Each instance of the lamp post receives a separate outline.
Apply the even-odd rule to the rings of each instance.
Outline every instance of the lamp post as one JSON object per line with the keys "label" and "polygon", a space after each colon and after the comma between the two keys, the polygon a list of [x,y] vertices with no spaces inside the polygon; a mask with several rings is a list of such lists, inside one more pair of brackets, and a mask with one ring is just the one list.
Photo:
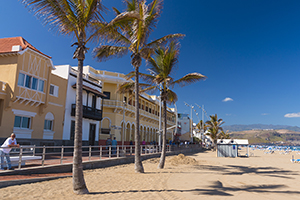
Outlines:
{"label": "lamp post", "polygon": [[202,135],[202,142],[204,145],[204,138],[205,140],[204,135],[204,112],[206,115],[208,119],[208,117],[206,111],[204,109],[204,105],[202,105],[202,107],[195,103],[198,107],[198,108],[202,110],[202,132],[203,130]]}
{"label": "lamp post", "polygon": [[126,103],[123,99],[123,124],[122,139],[122,150],[124,150],[124,142],[125,138],[124,140],[125,132],[125,109]]}
{"label": "lamp post", "polygon": [[161,94],[160,92],[159,103],[160,108],[159,111],[160,109],[159,114],[159,146],[161,146],[161,127],[162,113],[162,107],[161,102],[162,104],[161,98]]}
{"label": "lamp post", "polygon": [[190,139],[192,143],[193,141],[193,119],[192,114],[194,106],[192,105],[190,105],[185,102],[185,104],[186,106],[191,108],[191,124],[190,128],[191,134],[191,139]]}

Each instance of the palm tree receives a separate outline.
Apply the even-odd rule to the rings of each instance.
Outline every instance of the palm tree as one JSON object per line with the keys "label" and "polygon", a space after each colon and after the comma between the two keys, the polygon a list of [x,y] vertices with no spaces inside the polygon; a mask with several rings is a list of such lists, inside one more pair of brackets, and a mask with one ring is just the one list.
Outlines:
{"label": "palm tree", "polygon": [[205,125],[206,124],[202,121],[204,120],[200,120],[198,124],[196,125],[199,130],[203,130],[205,132],[207,128]]}
{"label": "palm tree", "polygon": [[222,130],[220,134],[218,139],[230,139],[230,134],[229,134],[227,129],[226,133]]}
{"label": "palm tree", "polygon": [[85,194],[89,192],[86,186],[83,173],[82,158],[82,86],[83,82],[82,78],[83,72],[83,63],[87,50],[86,46],[87,42],[93,38],[97,32],[95,33],[89,34],[94,22],[98,21],[100,23],[102,18],[101,13],[103,10],[102,0],[23,0],[22,2],[36,15],[42,19],[44,23],[50,25],[64,35],[75,35],[76,41],[73,45],[77,45],[73,58],[78,60],[78,70],[76,88],[76,102],[75,125],[74,151],[73,162],[73,189],[76,194]]}
{"label": "palm tree", "polygon": [[214,145],[214,150],[216,147],[217,139],[220,139],[220,136],[222,132],[224,132],[222,127],[220,126],[225,123],[222,119],[218,119],[217,114],[209,116],[211,119],[205,123],[207,128],[208,128],[208,132],[207,135],[209,135],[213,141]]}
{"label": "palm tree", "polygon": [[[109,28],[118,31],[113,34],[107,36],[106,39],[109,39],[109,43],[101,45],[94,50],[96,58],[100,61],[104,61],[115,57],[119,57],[130,52],[131,54],[131,63],[135,70],[135,112],[135,120],[136,124],[135,129],[135,172],[143,174],[144,170],[141,160],[140,144],[139,123],[139,68],[141,65],[143,59],[148,59],[150,55],[154,53],[154,49],[161,45],[165,42],[174,38],[182,37],[182,34],[171,34],[148,43],[148,38],[155,27],[161,12],[162,4],[162,0],[153,0],[150,4],[146,5],[146,0],[125,0],[126,8],[126,12],[122,13],[115,8],[114,9],[117,15],[116,19],[111,21],[107,26]],[[128,20],[127,16],[132,17]]]}
{"label": "palm tree", "polygon": [[202,137],[203,136],[201,140],[203,146],[204,142],[204,133],[205,133],[207,128],[204,122],[202,121],[204,120],[200,120],[198,124],[196,126],[200,131],[201,132],[203,130],[202,134],[203,133]]}
{"label": "palm tree", "polygon": [[[164,168],[166,152],[166,143],[167,121],[167,103],[170,104],[177,102],[177,96],[175,92],[170,89],[176,86],[184,86],[188,84],[193,83],[197,81],[203,80],[207,77],[199,73],[191,73],[186,75],[178,80],[174,80],[171,76],[175,69],[176,65],[178,61],[179,51],[179,44],[172,41],[168,46],[164,47],[159,47],[156,49],[154,57],[150,57],[148,60],[150,65],[149,71],[153,74],[152,75],[141,73],[138,75],[149,84],[142,84],[143,91],[151,91],[159,89],[161,93],[161,97],[163,104],[163,126],[163,136],[162,151],[160,161],[158,167],[160,169]],[[135,75],[133,72],[127,76],[130,78]],[[130,86],[130,83],[125,83],[124,85]]]}

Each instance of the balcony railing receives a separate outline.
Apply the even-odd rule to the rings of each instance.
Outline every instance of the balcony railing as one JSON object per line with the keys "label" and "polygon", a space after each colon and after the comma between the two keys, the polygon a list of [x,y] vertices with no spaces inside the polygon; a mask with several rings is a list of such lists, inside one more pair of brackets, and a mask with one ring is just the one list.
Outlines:
{"label": "balcony railing", "polygon": [[[83,118],[86,118],[94,120],[100,120],[98,121],[102,120],[102,110],[101,110],[94,108],[86,106],[83,105]],[[72,104],[71,107],[71,116],[75,116],[75,112],[76,104]]]}
{"label": "balcony railing", "polygon": [[[105,99],[103,105],[105,107],[109,107],[114,108],[123,109],[124,105],[123,106],[123,102],[116,100],[111,100]],[[159,116],[154,114],[141,109],[140,107],[140,114],[144,116],[158,121],[159,120]],[[126,111],[135,112],[135,107],[132,105],[126,104]],[[168,119],[167,121],[168,125],[173,125],[175,122],[175,120],[170,120]]]}

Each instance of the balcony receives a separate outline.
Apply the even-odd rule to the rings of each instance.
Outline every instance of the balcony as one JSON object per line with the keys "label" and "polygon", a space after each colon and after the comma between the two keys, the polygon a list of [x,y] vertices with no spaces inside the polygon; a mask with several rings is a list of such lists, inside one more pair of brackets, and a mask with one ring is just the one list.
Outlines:
{"label": "balcony", "polygon": [[[83,118],[84,118],[100,121],[102,120],[102,110],[96,109],[91,107],[85,106],[83,104]],[[71,107],[71,116],[75,116],[75,112],[76,104],[72,104]]]}
{"label": "balcony", "polygon": [[[121,113],[123,112],[123,108],[124,106],[122,101],[106,99],[104,99],[103,104],[104,107],[109,108],[114,108],[114,112]],[[149,119],[154,120],[158,122],[159,120],[159,116],[144,110],[140,108],[139,111],[141,117],[144,117]],[[132,118],[135,113],[135,107],[132,105],[126,104],[125,110],[129,113],[132,113]],[[172,120],[168,119],[167,120],[167,124],[171,126],[175,125],[175,119]]]}

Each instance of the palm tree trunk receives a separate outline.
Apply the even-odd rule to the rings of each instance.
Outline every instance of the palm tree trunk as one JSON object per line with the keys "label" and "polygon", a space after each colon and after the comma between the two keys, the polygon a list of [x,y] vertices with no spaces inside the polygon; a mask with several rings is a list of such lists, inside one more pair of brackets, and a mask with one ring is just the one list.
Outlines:
{"label": "palm tree trunk", "polygon": [[73,166],[73,191],[77,194],[85,194],[89,193],[89,192],[86,186],[83,173],[82,156],[82,114],[83,110],[82,105],[82,99],[83,71],[83,59],[78,59],[78,71],[77,75],[76,92],[76,101],[75,122],[75,132],[74,145]]}
{"label": "palm tree trunk", "polygon": [[165,98],[162,99],[164,99],[163,102],[164,113],[163,116],[164,121],[163,126],[163,137],[162,150],[160,160],[158,167],[159,169],[163,169],[165,164],[166,152],[166,140],[167,124],[167,107]]}
{"label": "palm tree trunk", "polygon": [[144,169],[141,160],[141,155],[140,140],[140,136],[139,129],[140,131],[139,114],[139,67],[137,66],[135,66],[135,120],[136,124],[135,129],[135,172],[140,173],[144,173]]}

